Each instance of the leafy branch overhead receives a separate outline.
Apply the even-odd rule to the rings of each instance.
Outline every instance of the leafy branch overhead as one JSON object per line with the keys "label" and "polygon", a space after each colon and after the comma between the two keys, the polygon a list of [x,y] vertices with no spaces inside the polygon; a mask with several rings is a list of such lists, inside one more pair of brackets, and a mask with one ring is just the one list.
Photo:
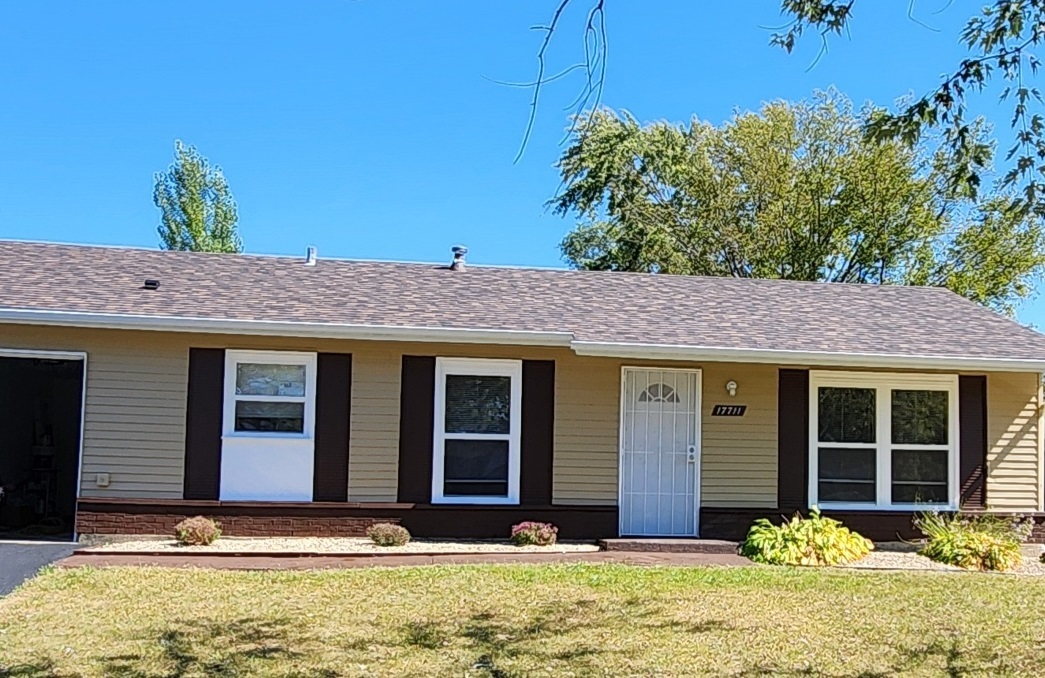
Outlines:
{"label": "leafy branch overhead", "polygon": [[[1009,191],[981,191],[978,196],[953,188],[948,178],[953,158],[944,150],[931,150],[928,144],[868,140],[863,127],[883,113],[870,107],[855,112],[850,101],[835,92],[825,92],[807,102],[766,104],[758,113],[739,113],[721,127],[695,119],[688,124],[641,124],[628,113],[600,109],[578,119],[576,130],[559,163],[564,189],[551,202],[558,213],[576,215],[581,222],[562,242],[564,258],[579,268],[860,283],[941,285],[980,303],[1008,312],[1030,292],[1045,263],[1045,232],[1036,216],[1013,208]],[[969,137],[979,144],[984,134],[982,122],[973,122]]]}
{"label": "leafy branch overhead", "polygon": [[[1019,189],[1014,204],[1022,210],[1045,214],[1045,120],[1042,115],[1043,102],[1039,89],[1033,85],[1041,63],[1033,51],[1045,37],[1045,0],[995,0],[967,22],[959,38],[970,53],[935,89],[904,105],[896,112],[879,114],[866,122],[870,137],[879,140],[901,140],[915,144],[928,129],[940,129],[953,162],[947,176],[954,189],[976,194],[989,170],[992,153],[988,143],[979,137],[975,120],[970,118],[967,107],[969,95],[984,92],[997,81],[1000,100],[1012,102],[1011,125],[1016,133],[1016,141],[1007,151],[1005,159],[1008,166],[1002,177],[1002,185]],[[853,19],[856,0],[782,0],[782,13],[793,17],[793,22],[771,37],[771,43],[791,52],[797,41],[807,30],[818,34],[824,49],[830,36],[842,34]],[[907,10],[910,17],[916,4],[911,0]]]}
{"label": "leafy branch overhead", "polygon": [[[1000,180],[1005,187],[1016,189],[1012,197],[1015,208],[1045,215],[1045,104],[1035,82],[1041,64],[1034,51],[1045,38],[1045,0],[994,0],[969,19],[958,37],[970,52],[933,90],[900,105],[899,110],[877,114],[865,121],[868,137],[881,141],[901,140],[915,145],[931,130],[939,132],[939,139],[948,149],[952,164],[945,175],[953,190],[975,195],[991,174],[992,149],[968,111],[969,98],[988,93],[1012,104],[1010,124],[1015,131],[1015,143],[1007,150]],[[537,55],[538,69],[535,81],[522,84],[533,89],[529,115],[517,161],[527,145],[543,86],[579,69],[587,75],[577,96],[578,112],[600,104],[608,57],[605,0],[556,0],[554,15],[547,25],[535,27],[546,33]],[[790,21],[770,37],[770,43],[792,53],[803,37],[815,35],[819,42],[818,61],[826,52],[830,39],[846,33],[857,16],[857,0],[780,0],[780,11]],[[588,21],[583,30],[583,55],[577,64],[553,76],[546,75],[545,60],[551,40],[560,27],[562,16],[575,4],[588,11]],[[921,7],[917,0],[896,4],[896,19],[925,25],[915,14]],[[954,9],[949,1],[937,13]]]}
{"label": "leafy branch overhead", "polygon": [[237,232],[238,213],[236,204],[221,168],[210,164],[193,146],[187,146],[180,141],[175,141],[175,160],[166,171],[155,175],[154,202],[161,211],[161,223],[158,229],[162,249],[230,253],[242,252],[242,242]]}

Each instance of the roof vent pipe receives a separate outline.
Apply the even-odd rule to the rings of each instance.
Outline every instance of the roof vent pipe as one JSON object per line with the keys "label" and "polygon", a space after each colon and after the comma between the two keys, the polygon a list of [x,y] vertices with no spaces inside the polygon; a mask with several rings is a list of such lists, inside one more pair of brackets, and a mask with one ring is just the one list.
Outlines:
{"label": "roof vent pipe", "polygon": [[317,262],[318,257],[317,248],[314,246],[310,246],[307,248],[305,266],[315,266]]}
{"label": "roof vent pipe", "polygon": [[450,270],[455,271],[461,271],[465,270],[466,264],[466,260],[465,258],[468,252],[468,247],[457,245],[459,246],[452,246],[453,260],[450,266]]}

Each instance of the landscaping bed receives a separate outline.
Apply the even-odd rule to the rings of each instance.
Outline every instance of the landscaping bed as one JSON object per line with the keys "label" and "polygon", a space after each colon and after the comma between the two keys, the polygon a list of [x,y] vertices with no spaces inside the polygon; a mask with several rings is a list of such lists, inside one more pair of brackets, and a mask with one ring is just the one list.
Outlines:
{"label": "landscaping bed", "polygon": [[578,675],[1039,675],[1045,660],[1045,579],[968,573],[957,575],[776,567],[694,568],[564,564],[385,568],[294,572],[243,572],[158,568],[53,569],[0,601],[0,675],[29,676],[351,676],[453,675],[465,676]]}
{"label": "landscaping bed", "polygon": [[[967,571],[956,566],[938,562],[918,553],[921,544],[884,543],[877,544],[875,550],[859,560],[841,567],[860,569],[909,570],[919,571],[962,572]],[[1008,574],[1031,575],[1045,576],[1045,563],[1040,562],[1036,556],[1028,555],[1023,558],[1022,564],[1006,572]]]}
{"label": "landscaping bed", "polygon": [[516,546],[506,541],[430,540],[414,540],[402,546],[379,546],[368,538],[286,537],[279,538],[223,537],[207,546],[180,546],[173,538],[156,536],[117,541],[83,548],[77,552],[188,554],[290,554],[401,555],[414,555],[482,553],[580,553],[597,551],[598,547],[593,543],[561,542],[548,546]]}

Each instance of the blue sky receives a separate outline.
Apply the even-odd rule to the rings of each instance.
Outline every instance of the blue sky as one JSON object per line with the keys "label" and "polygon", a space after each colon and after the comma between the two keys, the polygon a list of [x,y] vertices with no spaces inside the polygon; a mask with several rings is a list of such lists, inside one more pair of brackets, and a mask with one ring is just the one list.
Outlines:
{"label": "blue sky", "polygon": [[[76,3],[35,0],[31,3],[5,3],[0,14],[0,236],[155,247],[158,216],[151,200],[153,173],[169,165],[175,137],[195,145],[226,172],[240,208],[240,230],[249,252],[301,254],[312,243],[325,256],[443,261],[453,243],[466,242],[476,263],[561,265],[557,244],[573,224],[544,208],[559,186],[554,166],[567,120],[563,109],[577,93],[580,80],[565,80],[546,88],[529,146],[520,163],[512,164],[525,125],[530,93],[490,82],[532,80],[541,33],[528,28],[547,21],[556,0],[312,0],[308,3],[264,0]],[[850,37],[832,40],[830,52],[810,69],[819,45],[809,38],[790,56],[768,45],[769,27],[781,24],[777,2],[608,1],[607,21],[610,54],[604,104],[630,110],[641,119],[685,120],[694,115],[717,123],[767,100],[807,98],[813,90],[834,85],[854,100],[888,104],[907,92],[924,93],[966,53],[956,40],[960,27],[979,3],[918,0],[914,14],[932,29],[907,19],[907,0],[858,3]],[[587,0],[577,0],[548,56],[550,71],[577,61]],[[1037,299],[1021,308],[1020,320],[1045,325],[1045,300]],[[998,132],[1007,142],[1006,110],[991,103],[980,110],[999,121]]]}

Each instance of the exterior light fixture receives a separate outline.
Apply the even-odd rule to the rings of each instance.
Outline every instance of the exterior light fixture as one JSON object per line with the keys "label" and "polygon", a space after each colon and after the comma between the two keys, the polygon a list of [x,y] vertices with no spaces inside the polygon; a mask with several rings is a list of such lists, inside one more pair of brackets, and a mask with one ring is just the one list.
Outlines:
{"label": "exterior light fixture", "polygon": [[725,386],[729,396],[734,397],[736,396],[738,385],[736,381],[730,379]]}

